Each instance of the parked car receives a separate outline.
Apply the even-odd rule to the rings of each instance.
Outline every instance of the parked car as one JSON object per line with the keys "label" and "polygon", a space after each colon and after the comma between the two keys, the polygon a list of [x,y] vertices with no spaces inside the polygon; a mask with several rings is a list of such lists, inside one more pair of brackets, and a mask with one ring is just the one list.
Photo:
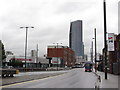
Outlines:
{"label": "parked car", "polygon": [[2,68],[7,69],[13,69],[15,67],[11,66],[2,66]]}
{"label": "parked car", "polygon": [[82,65],[79,64],[71,67],[74,68],[83,68],[85,67],[81,64]]}

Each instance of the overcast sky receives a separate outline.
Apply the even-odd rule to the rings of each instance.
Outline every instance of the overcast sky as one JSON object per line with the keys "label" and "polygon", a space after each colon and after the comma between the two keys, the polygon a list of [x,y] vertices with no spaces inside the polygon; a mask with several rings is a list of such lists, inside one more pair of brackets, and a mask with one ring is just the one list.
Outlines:
{"label": "overcast sky", "polygon": [[[30,50],[36,49],[36,46],[38,43],[39,47],[39,55],[42,56],[47,53],[47,46],[49,45],[53,45],[53,43],[62,43],[62,45],[68,46],[69,44],[69,38],[70,22],[77,20],[83,20],[83,38],[85,49],[85,53],[88,54],[90,53],[91,42],[93,37],[94,37],[94,28],[98,29],[97,30],[97,52],[102,52],[103,45],[104,39],[103,30],[103,0],[0,0],[0,31],[2,32],[0,35],[3,37],[0,37],[0,38],[4,44],[6,50],[11,51],[16,55],[24,55],[25,32],[25,29],[21,29],[18,27],[25,26],[32,26],[36,27],[33,29],[29,29],[28,36],[28,55],[30,54]],[[120,0],[106,0],[107,8],[107,32],[112,33],[118,33],[118,1]]]}

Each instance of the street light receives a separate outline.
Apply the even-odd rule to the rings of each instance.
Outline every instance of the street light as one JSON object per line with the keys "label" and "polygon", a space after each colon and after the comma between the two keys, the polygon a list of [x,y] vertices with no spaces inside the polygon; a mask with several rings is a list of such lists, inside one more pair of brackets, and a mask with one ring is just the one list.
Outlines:
{"label": "street light", "polygon": [[107,81],[107,44],[106,35],[107,31],[106,18],[106,1],[104,0],[103,4],[104,12],[104,42],[105,54],[105,58],[104,56],[105,62],[105,78]]}
{"label": "street light", "polygon": [[63,44],[61,43],[54,43],[52,44],[57,44],[57,72],[58,70],[58,44]]}
{"label": "street light", "polygon": [[96,58],[97,54],[96,45],[96,28],[94,29],[95,37],[95,72],[97,72],[96,62],[97,60],[96,61],[97,56]]}
{"label": "street light", "polygon": [[[95,27],[94,32],[95,37],[91,39],[94,39],[95,41],[95,72],[97,72],[96,65],[96,60],[97,62],[96,58],[97,56],[96,43],[96,29]],[[92,44],[93,45],[93,41]],[[92,46],[92,47],[93,47],[94,46]]]}
{"label": "street light", "polygon": [[35,28],[33,27],[20,27],[21,29],[25,28],[26,30],[26,34],[25,47],[25,69],[26,67],[26,60],[27,48],[27,40],[28,28]]}
{"label": "street light", "polygon": [[[91,60],[93,63],[93,40],[91,43]],[[92,39],[94,39],[93,37]]]}

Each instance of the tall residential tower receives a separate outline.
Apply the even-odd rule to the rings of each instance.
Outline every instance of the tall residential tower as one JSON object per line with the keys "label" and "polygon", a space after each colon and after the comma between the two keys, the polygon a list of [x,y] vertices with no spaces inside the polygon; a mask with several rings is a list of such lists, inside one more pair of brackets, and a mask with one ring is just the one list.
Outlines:
{"label": "tall residential tower", "polygon": [[83,41],[83,37],[82,28],[83,30],[82,24],[82,20],[76,20],[78,21],[71,22],[70,27],[69,41],[69,47],[75,51],[76,59],[77,63],[82,62],[81,60],[83,60],[84,54],[84,48]]}

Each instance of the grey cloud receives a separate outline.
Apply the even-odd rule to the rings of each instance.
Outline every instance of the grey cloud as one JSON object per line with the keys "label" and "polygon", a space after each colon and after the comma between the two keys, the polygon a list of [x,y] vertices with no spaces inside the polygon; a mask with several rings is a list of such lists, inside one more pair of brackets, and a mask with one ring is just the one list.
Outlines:
{"label": "grey cloud", "polygon": [[[11,2],[10,4],[6,3],[5,5],[8,6],[9,10],[4,13],[0,16],[0,23],[2,26],[0,29],[3,30],[3,41],[7,50],[12,50],[15,54],[20,55],[24,55],[25,32],[25,30],[22,30],[18,27],[23,26],[31,26],[31,25],[35,27],[33,30],[29,30],[28,35],[28,54],[30,54],[30,50],[35,49],[36,49],[36,44],[39,44],[39,54],[42,55],[46,53],[47,44],[48,45],[59,42],[64,44],[62,45],[68,45],[69,39],[69,35],[70,21],[68,20],[73,20],[82,19],[83,21],[84,42],[85,46],[85,52],[89,54],[89,50],[91,46],[92,37],[94,37],[94,28],[97,28],[97,38],[98,52],[99,50],[100,52],[103,47],[103,24],[102,15],[103,15],[102,11],[102,7],[98,7],[101,9],[97,10],[96,8],[97,4],[100,4],[96,0],[91,1],[85,0],[89,2],[84,2],[84,0],[80,0],[80,2],[75,0],[76,1],[71,0],[71,2],[68,1],[70,0],[65,0],[68,2],[64,2],[60,3],[55,1],[56,0],[48,1],[50,0],[45,1],[39,0],[29,0],[29,4],[25,5],[28,1],[28,0],[14,0],[14,5],[12,5],[13,2],[9,1]],[[108,12],[112,15],[110,16],[114,17],[117,15],[110,13],[116,13],[116,9],[114,12],[115,3],[113,6],[109,6],[113,8],[112,12],[109,8]],[[114,29],[116,30],[116,21],[114,21],[112,25],[110,24],[111,25],[109,31],[114,32],[113,28]],[[110,22],[112,19],[109,18],[108,22]]]}
{"label": "grey cloud", "polygon": [[[71,2],[67,1],[69,2],[65,3],[59,7],[56,11],[56,13],[60,14],[64,14],[63,13],[65,14],[74,13],[76,12],[79,13],[88,9],[92,7],[91,2],[87,3],[89,2]],[[94,4],[93,2],[92,4]]]}

